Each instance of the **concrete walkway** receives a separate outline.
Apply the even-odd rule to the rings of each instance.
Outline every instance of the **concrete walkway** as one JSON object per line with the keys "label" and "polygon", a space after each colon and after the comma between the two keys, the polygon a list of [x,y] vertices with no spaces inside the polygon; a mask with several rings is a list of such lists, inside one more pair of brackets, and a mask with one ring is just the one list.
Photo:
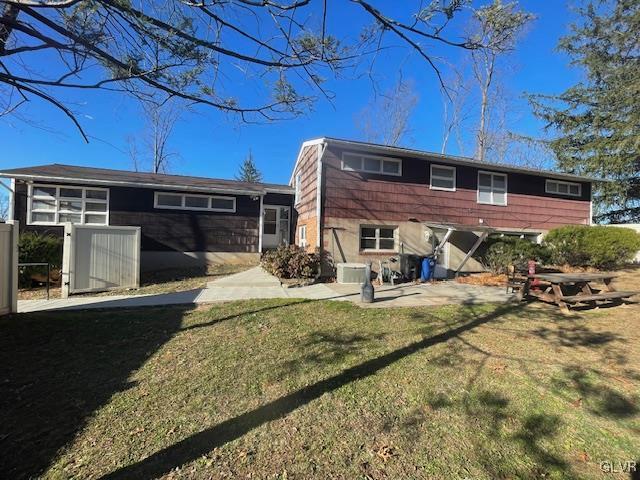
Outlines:
{"label": "concrete walkway", "polygon": [[[207,288],[181,292],[153,295],[127,295],[91,297],[87,296],[72,297],[68,299],[18,301],[18,309],[19,313],[54,310],[72,310],[114,308],[134,308],[152,306],[179,305],[195,305],[237,300],[283,298],[294,298],[314,300],[326,300],[349,301],[359,304],[360,292],[360,285],[342,285],[333,283],[287,288],[282,286],[278,279],[258,267],[207,283]],[[463,284],[451,281],[429,284],[410,284],[376,287],[375,293],[376,301],[372,304],[360,304],[365,307],[403,307],[432,306],[450,304],[474,304],[494,302],[507,302],[514,299],[514,295],[506,294],[503,287],[486,287]]]}

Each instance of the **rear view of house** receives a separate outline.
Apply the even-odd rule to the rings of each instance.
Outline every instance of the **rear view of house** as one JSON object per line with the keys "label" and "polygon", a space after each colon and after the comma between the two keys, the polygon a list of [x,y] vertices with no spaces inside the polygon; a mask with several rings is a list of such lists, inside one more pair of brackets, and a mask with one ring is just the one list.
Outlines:
{"label": "rear view of house", "polygon": [[21,223],[21,229],[63,235],[64,223],[141,227],[141,266],[146,270],[216,263],[255,263],[263,250],[292,242],[310,250],[325,250],[335,263],[385,260],[400,253],[429,254],[440,244],[436,273],[442,277],[457,271],[479,271],[483,267],[468,254],[491,232],[537,240],[552,227],[591,223],[591,179],[566,174],[478,162],[471,159],[325,137],[302,144],[288,185],[249,183],[226,180],[70,166],[57,164],[1,171],[0,176],[13,179],[13,217]]}
{"label": "rear view of house", "polygon": [[12,179],[14,194],[13,217],[20,222],[22,231],[34,231],[62,236],[65,222],[88,225],[141,226],[141,265],[142,271],[216,263],[257,263],[261,250],[291,241],[291,230],[293,190],[286,185],[258,184],[225,180],[80,167],[55,164],[2,171],[0,175]]}
{"label": "rear view of house", "polygon": [[[298,214],[295,240],[309,249],[322,248],[330,254],[335,262],[359,262],[382,259],[401,253],[428,254],[447,235],[436,271],[442,276],[457,270],[480,236],[489,232],[507,235],[518,235],[535,241],[551,228],[566,225],[591,224],[591,179],[572,175],[478,162],[474,160],[394,147],[328,138],[303,143],[291,179],[291,184],[296,190],[295,208]],[[483,267],[475,260],[468,258],[461,271],[478,271]]]}

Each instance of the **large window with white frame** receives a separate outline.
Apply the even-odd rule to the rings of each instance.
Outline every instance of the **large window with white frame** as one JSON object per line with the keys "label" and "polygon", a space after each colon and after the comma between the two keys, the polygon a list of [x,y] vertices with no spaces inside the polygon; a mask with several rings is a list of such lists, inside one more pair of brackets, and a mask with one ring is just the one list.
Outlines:
{"label": "large window with white frame", "polygon": [[579,197],[581,196],[581,184],[577,183],[561,181],[558,180],[546,179],[545,190],[548,194],[549,193]]}
{"label": "large window with white frame", "polygon": [[479,171],[478,174],[478,185],[477,202],[481,204],[487,204],[505,206],[507,205],[507,174]]}
{"label": "large window with white frame", "polygon": [[236,212],[236,198],[227,196],[218,196],[194,194],[185,194],[162,192],[155,192],[154,197],[154,207],[160,209],[194,210],[199,211],[228,212]]}
{"label": "large window with white frame", "polygon": [[365,251],[396,251],[397,226],[371,226],[367,225],[360,228],[360,250]]}
{"label": "large window with white frame", "polygon": [[371,156],[348,153],[344,153],[342,157],[342,170],[349,171],[355,171],[380,174],[385,175],[402,176],[402,160],[394,158]]}
{"label": "large window with white frame", "polygon": [[28,193],[28,223],[32,225],[59,225],[69,222],[76,224],[101,225],[108,225],[109,205],[109,190],[104,188],[80,187],[65,185],[34,184],[29,186]]}
{"label": "large window with white frame", "polygon": [[430,188],[435,190],[456,191],[456,168],[450,166],[431,164],[430,171]]}

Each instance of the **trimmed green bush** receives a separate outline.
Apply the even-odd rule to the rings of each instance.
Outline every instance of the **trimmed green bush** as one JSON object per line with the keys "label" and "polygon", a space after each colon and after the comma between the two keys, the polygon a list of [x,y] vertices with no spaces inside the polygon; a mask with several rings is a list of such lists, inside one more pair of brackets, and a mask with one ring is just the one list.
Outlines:
{"label": "trimmed green bush", "polygon": [[512,265],[519,269],[526,269],[528,260],[534,260],[545,264],[549,258],[549,253],[545,247],[525,239],[514,237],[498,237],[487,240],[489,245],[483,257],[483,262],[491,272],[497,274],[506,273],[509,266]]}
{"label": "trimmed green bush", "polygon": [[640,234],[631,229],[622,227],[604,226],[566,226],[551,230],[545,237],[544,242],[551,254],[551,260],[558,265],[568,264],[572,266],[591,267],[602,269],[616,268],[631,261],[636,253],[640,248]]}
{"label": "trimmed green bush", "polygon": [[[18,245],[20,263],[51,263],[51,270],[60,269],[62,265],[63,245],[63,239],[52,235],[44,235],[34,232],[25,232],[20,234]],[[29,267],[21,269],[19,281],[21,286],[28,286],[30,282],[31,276],[35,273],[41,273],[46,279],[46,267]]]}
{"label": "trimmed green bush", "polygon": [[303,249],[295,245],[281,245],[277,249],[268,251],[262,255],[261,264],[266,271],[280,278],[286,279],[311,278],[315,277],[319,272],[321,257],[319,253],[308,253]]}

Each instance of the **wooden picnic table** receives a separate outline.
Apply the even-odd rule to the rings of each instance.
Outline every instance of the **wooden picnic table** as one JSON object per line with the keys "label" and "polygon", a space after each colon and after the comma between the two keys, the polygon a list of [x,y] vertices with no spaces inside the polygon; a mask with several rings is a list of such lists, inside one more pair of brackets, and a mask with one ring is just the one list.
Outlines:
{"label": "wooden picnic table", "polygon": [[[612,280],[618,276],[613,272],[579,273],[539,273],[528,275],[521,291],[521,298],[532,296],[544,301],[557,304],[563,313],[569,313],[569,305],[582,304],[588,304],[595,307],[598,301],[626,301],[632,296],[640,292],[626,291],[616,291],[611,284]],[[594,288],[592,282],[602,282],[602,289]]]}

